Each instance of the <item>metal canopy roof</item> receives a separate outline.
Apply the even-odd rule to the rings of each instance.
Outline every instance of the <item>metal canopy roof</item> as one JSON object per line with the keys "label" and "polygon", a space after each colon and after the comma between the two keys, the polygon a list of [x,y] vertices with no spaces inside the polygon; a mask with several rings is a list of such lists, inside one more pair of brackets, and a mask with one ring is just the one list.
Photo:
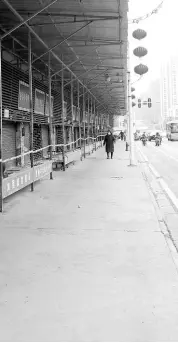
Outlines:
{"label": "metal canopy roof", "polygon": [[[128,5],[128,0],[16,0],[1,0],[0,5],[0,12],[2,43],[4,47],[11,48],[13,41],[13,48],[18,55],[26,61],[28,57],[28,31],[31,30],[32,34],[33,68],[45,73],[44,65],[48,63],[48,52],[51,51],[51,65],[53,72],[53,80],[57,82],[60,78],[62,68],[64,72],[65,86],[69,86],[71,81],[71,70],[74,83],[78,80],[88,88],[95,98],[102,103],[109,113],[115,114],[119,114],[118,110],[126,107],[126,86],[128,23],[127,17]],[[22,25],[23,20],[27,22]]]}

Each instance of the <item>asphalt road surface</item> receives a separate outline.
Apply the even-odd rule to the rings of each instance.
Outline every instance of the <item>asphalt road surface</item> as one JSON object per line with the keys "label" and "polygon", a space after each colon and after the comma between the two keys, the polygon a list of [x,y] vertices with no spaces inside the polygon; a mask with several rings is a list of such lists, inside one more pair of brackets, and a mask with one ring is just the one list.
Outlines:
{"label": "asphalt road surface", "polygon": [[155,146],[155,142],[147,142],[147,144],[144,148],[141,143],[138,143],[146,157],[147,157],[149,161],[163,178],[168,185],[169,187],[176,196],[178,199],[178,142],[169,141],[165,138],[162,142],[161,146],[157,147]]}

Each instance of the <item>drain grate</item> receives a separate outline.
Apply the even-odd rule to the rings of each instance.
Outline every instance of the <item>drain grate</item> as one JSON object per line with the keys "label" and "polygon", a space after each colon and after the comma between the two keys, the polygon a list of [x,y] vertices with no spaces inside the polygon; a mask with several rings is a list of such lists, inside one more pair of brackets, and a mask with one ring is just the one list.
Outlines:
{"label": "drain grate", "polygon": [[111,177],[111,179],[120,180],[124,178],[122,177],[114,176],[116,177]]}

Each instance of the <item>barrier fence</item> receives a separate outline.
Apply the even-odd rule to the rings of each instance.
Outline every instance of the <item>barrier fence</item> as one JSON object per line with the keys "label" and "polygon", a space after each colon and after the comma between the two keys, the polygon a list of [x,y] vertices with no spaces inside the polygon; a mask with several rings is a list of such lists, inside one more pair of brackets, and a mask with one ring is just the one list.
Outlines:
{"label": "barrier fence", "polygon": [[[19,155],[3,160],[2,199],[4,199],[22,189],[28,186],[33,184],[37,181],[50,174],[52,176],[53,167],[58,165],[64,170],[67,165],[78,160],[79,161],[95,151],[102,146],[103,139],[105,135],[104,134],[94,137],[80,138],[73,142],[65,144],[60,144],[50,145],[33,151],[29,151]],[[34,163],[33,167],[31,167],[30,158],[32,154]],[[79,146],[76,150],[75,146],[78,145],[79,142]]]}

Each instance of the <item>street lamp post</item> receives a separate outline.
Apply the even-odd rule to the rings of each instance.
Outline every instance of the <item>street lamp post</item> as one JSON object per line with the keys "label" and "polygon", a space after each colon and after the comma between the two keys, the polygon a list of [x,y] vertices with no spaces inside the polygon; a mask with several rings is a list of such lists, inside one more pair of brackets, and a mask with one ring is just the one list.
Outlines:
{"label": "street lamp post", "polygon": [[135,157],[134,149],[133,132],[133,121],[132,104],[132,92],[130,78],[130,72],[128,72],[128,106],[129,124],[129,133],[130,157],[130,162],[129,166],[136,166]]}

